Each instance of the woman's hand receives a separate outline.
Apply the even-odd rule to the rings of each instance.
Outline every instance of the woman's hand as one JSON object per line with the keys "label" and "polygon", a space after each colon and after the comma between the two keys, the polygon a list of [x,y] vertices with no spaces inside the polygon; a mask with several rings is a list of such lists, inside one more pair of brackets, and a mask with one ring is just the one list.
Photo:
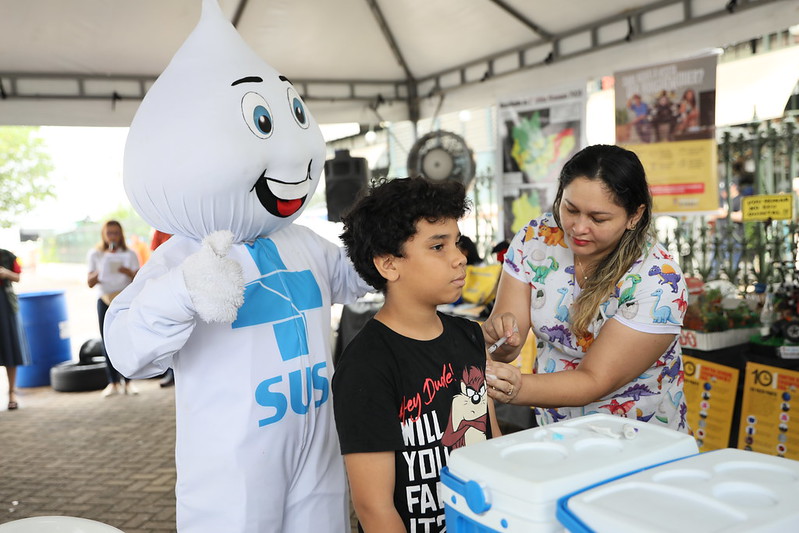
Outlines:
{"label": "woman's hand", "polygon": [[484,339],[489,357],[493,357],[493,354],[497,354],[497,359],[505,359],[506,356],[517,351],[522,341],[516,317],[510,313],[503,313],[495,317],[489,317],[482,325]]}
{"label": "woman's hand", "polygon": [[486,365],[486,380],[489,396],[496,401],[507,404],[512,402],[519,395],[522,385],[522,377],[520,369],[513,365],[489,360]]}
{"label": "woman's hand", "polygon": [[531,328],[530,318],[531,288],[529,284],[521,281],[504,272],[501,276],[497,290],[497,295],[491,316],[483,323],[482,327],[487,347],[489,347],[503,337],[508,337],[502,346],[498,347],[490,356],[494,360],[506,362],[511,362],[518,356]]}
{"label": "woman's hand", "polygon": [[122,266],[118,269],[119,272],[124,274],[133,279],[136,273],[136,271],[134,271],[126,267]]}

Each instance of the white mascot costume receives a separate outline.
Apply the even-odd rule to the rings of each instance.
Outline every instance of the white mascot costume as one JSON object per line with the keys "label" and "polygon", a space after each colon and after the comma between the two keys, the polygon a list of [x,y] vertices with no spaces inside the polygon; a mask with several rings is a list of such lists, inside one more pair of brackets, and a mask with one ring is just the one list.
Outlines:
{"label": "white mascot costume", "polygon": [[326,154],[321,131],[290,81],[270,67],[247,46],[221,12],[216,0],[204,0],[200,22],[147,94],[132,123],[124,153],[124,186],[133,206],[153,227],[175,235],[156,250],[132,284],[114,300],[105,321],[105,337],[111,361],[122,374],[134,378],[156,377],[172,366],[176,377],[177,528],[183,533],[276,532],[348,532],[350,527],[345,475],[335,430],[331,403],[330,303],[351,301],[370,289],[356,274],[343,250],[304,227],[292,224],[316,190]]}

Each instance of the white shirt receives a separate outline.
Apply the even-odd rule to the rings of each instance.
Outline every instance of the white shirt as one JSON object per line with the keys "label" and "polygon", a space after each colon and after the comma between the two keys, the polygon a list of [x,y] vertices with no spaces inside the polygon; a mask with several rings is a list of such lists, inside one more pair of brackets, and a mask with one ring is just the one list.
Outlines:
{"label": "white shirt", "polygon": [[121,291],[131,283],[131,277],[119,271],[120,267],[125,267],[135,272],[139,269],[139,265],[138,258],[134,252],[130,250],[120,250],[115,252],[103,251],[96,249],[92,249],[87,253],[88,268],[89,272],[97,271],[99,275],[98,283],[95,287],[99,296],[116,292]]}

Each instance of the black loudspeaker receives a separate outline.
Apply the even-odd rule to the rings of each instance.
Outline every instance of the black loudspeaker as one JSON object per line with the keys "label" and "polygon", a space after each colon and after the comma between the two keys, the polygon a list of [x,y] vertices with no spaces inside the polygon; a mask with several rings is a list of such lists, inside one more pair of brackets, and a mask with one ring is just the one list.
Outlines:
{"label": "black loudspeaker", "polygon": [[367,160],[363,158],[357,158],[351,157],[348,150],[336,150],[334,158],[325,162],[325,168],[326,186],[325,190],[328,215],[328,220],[334,222],[341,222],[341,217],[354,203],[362,191],[367,188],[369,171]]}

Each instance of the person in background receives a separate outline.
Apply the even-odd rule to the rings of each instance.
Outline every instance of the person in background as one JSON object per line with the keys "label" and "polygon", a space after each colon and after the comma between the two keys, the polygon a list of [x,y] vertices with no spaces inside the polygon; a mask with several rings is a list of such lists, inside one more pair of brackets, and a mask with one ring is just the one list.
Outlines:
{"label": "person in background", "polygon": [[729,202],[724,182],[720,183],[720,208],[715,216],[711,216],[710,225],[713,230],[712,237],[712,258],[711,269],[708,279],[717,279],[722,270],[743,268],[742,261],[746,238],[744,228],[742,206],[744,197],[753,195],[755,179],[753,174],[744,170],[744,165],[742,161],[737,161],[732,164],[733,178],[729,184]]}
{"label": "person in background", "polygon": [[130,243],[129,249],[133,251],[136,254],[138,262],[140,266],[145,264],[150,257],[151,251],[149,244],[141,240],[138,235],[133,235],[129,237]]}
{"label": "person in background", "polygon": [[[533,220],[514,237],[506,256],[494,309],[483,325],[486,345],[508,336],[507,342],[493,353],[486,372],[490,395],[500,402],[534,406],[539,426],[592,413],[614,414],[688,432],[679,335],[687,304],[687,288],[679,266],[672,255],[656,241],[651,229],[652,204],[643,166],[635,153],[616,146],[594,145],[577,152],[563,167],[552,212]],[[515,359],[531,327],[539,343],[535,374],[522,375],[517,367],[503,363]]]}
{"label": "person in background", "polygon": [[[336,425],[349,479],[353,504],[363,532],[444,531],[444,507],[437,497],[441,466],[445,466],[450,450],[498,435],[491,402],[487,399],[484,374],[486,355],[480,328],[475,322],[437,312],[437,306],[457,300],[464,285],[466,258],[458,246],[460,235],[458,221],[467,209],[464,187],[458,182],[433,183],[419,177],[380,182],[345,215],[342,239],[355,268],[364,280],[385,294],[385,303],[345,348],[333,376],[332,387]],[[418,438],[410,438],[420,426],[441,428],[441,432],[418,432]]]}
{"label": "person in background", "polygon": [[510,244],[509,240],[504,240],[499,242],[492,248],[491,253],[495,255],[497,260],[500,264],[504,263],[504,258],[506,254]]}
{"label": "person in background", "polygon": [[481,257],[475,244],[468,236],[461,235],[458,243],[458,247],[466,257],[467,265],[478,265],[483,262],[483,258]]}
{"label": "person in background", "polygon": [[[101,235],[102,239],[95,249],[90,250],[87,257],[89,270],[87,282],[90,288],[96,287],[98,292],[97,309],[101,338],[104,342],[104,325],[106,313],[113,299],[126,287],[130,284],[139,268],[138,256],[133,251],[128,249],[121,224],[114,220],[109,220],[102,226]],[[107,364],[108,385],[101,394],[106,397],[123,392],[127,394],[138,394],[138,390],[131,381],[124,378],[112,365],[110,358],[106,357]]]}
{"label": "person in background", "polygon": [[7,409],[10,411],[18,408],[18,402],[16,394],[16,367],[30,363],[29,352],[27,348],[27,343],[19,316],[17,299],[12,283],[20,282],[21,266],[16,256],[8,250],[0,249],[0,365],[5,367],[8,380],[8,400]]}
{"label": "person in background", "polygon": [[163,232],[159,230],[155,229],[151,240],[150,247],[151,251],[155,250],[162,244],[168,240],[172,235],[168,233]]}

